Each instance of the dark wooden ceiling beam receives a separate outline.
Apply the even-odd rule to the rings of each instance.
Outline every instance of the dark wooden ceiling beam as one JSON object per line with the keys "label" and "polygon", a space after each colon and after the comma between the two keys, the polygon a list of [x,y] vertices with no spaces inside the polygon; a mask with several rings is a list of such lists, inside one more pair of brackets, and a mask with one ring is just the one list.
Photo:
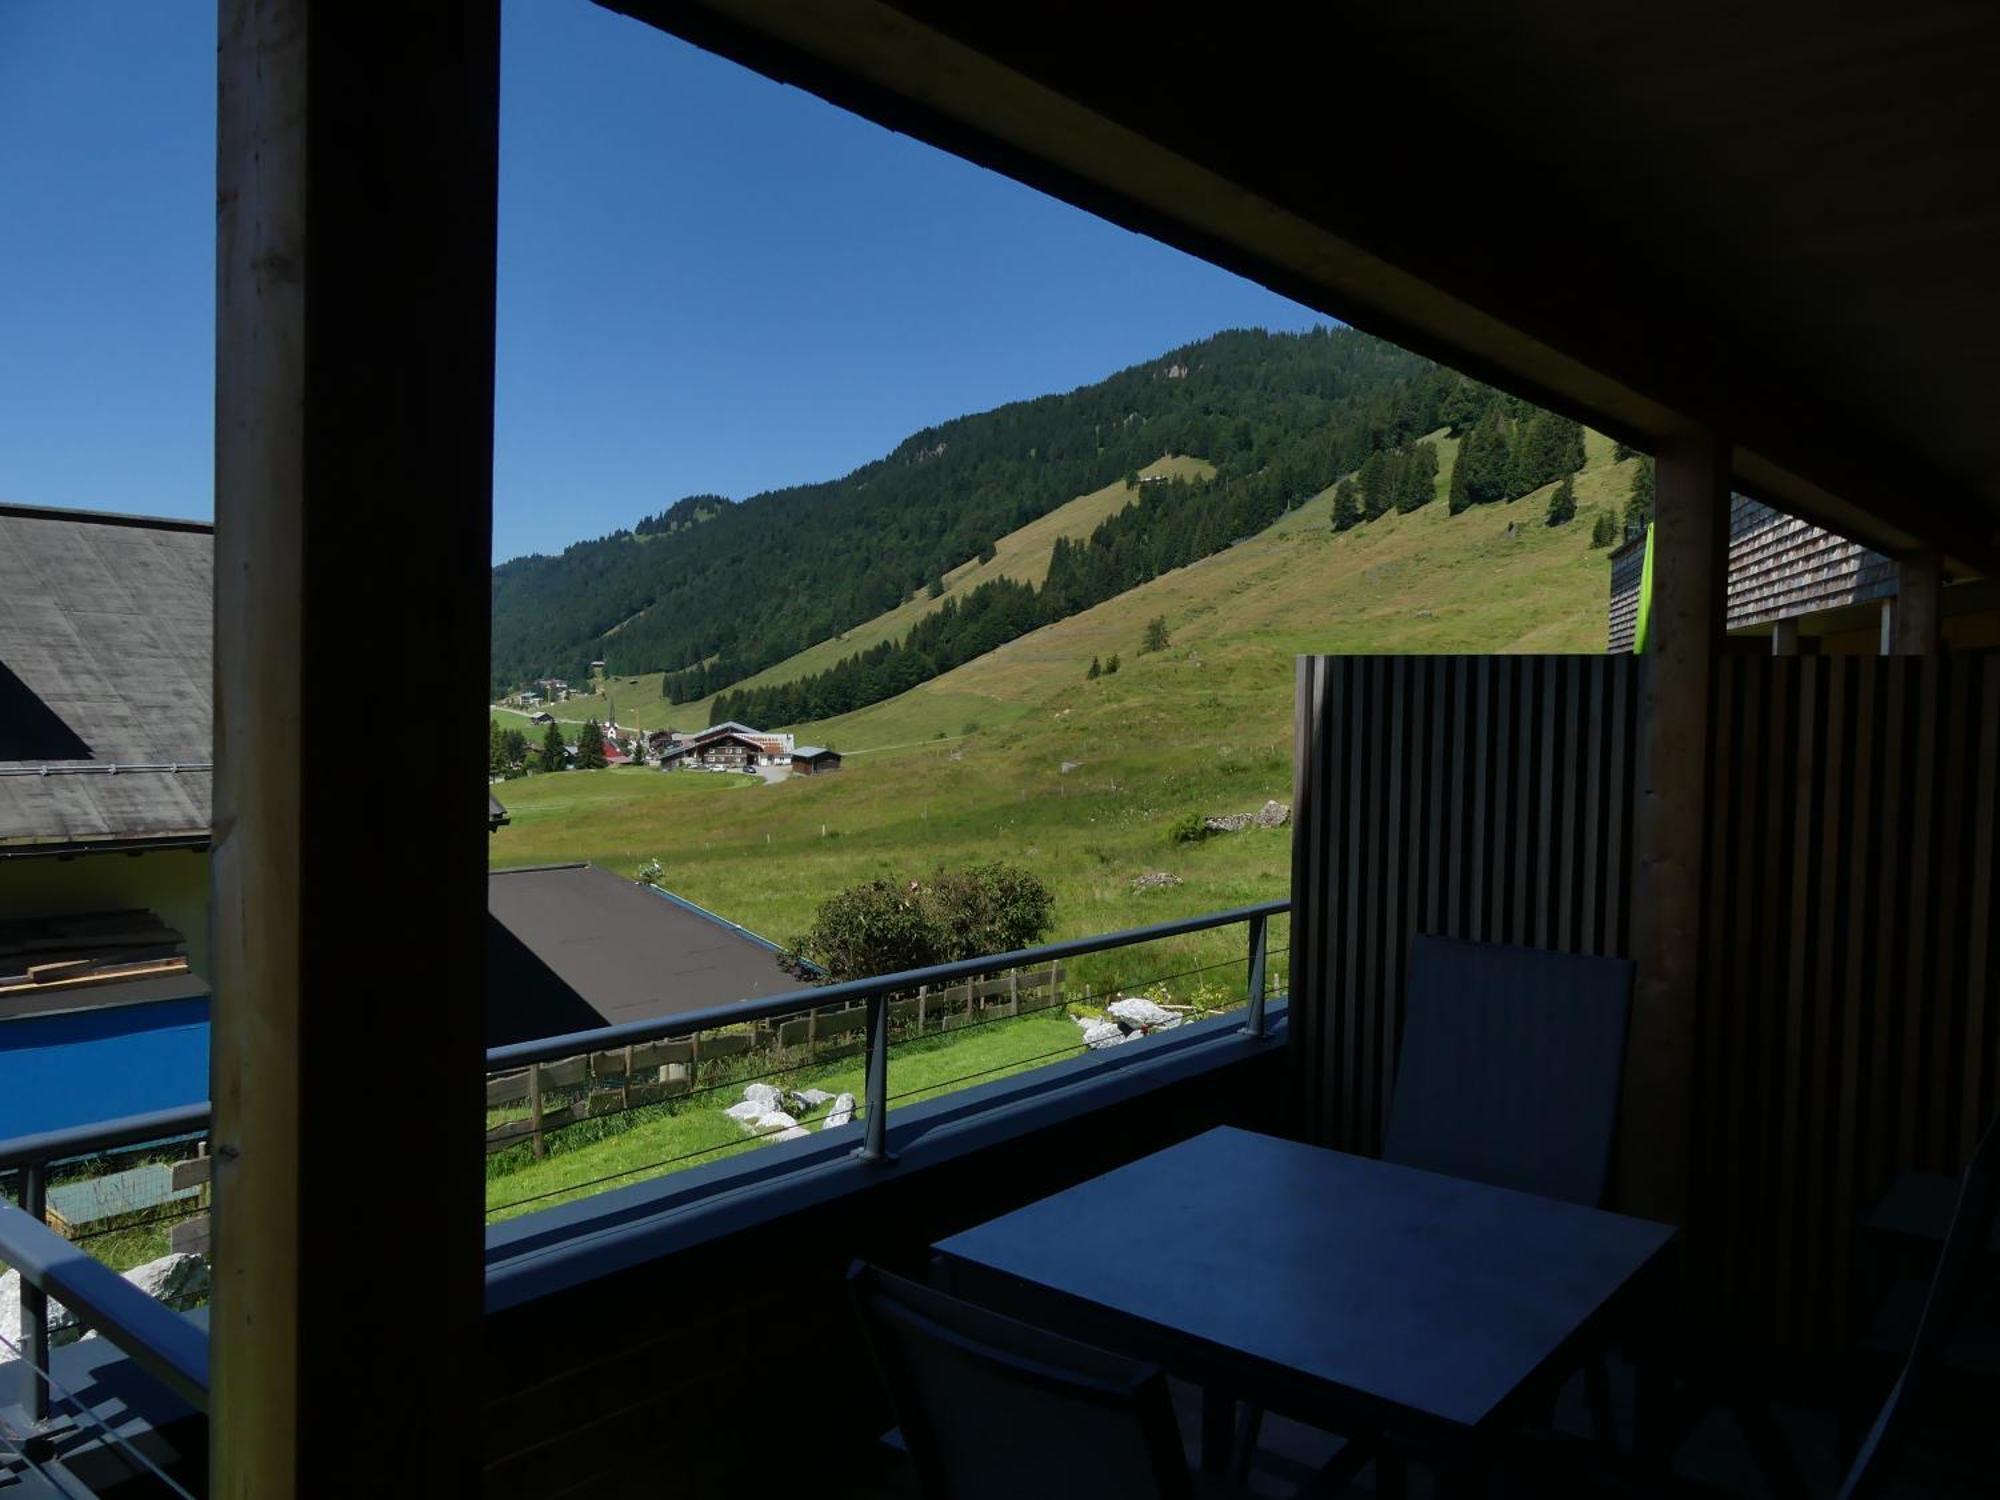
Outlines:
{"label": "dark wooden ceiling beam", "polygon": [[[1936,545],[1961,573],[2000,565],[2000,524],[1948,459],[1903,440],[1767,328],[1706,300],[1697,281],[1672,274],[1673,254],[1584,190],[1618,147],[1623,118],[1549,117],[1549,78],[1521,75],[1514,108],[1473,120],[1454,115],[1454,87],[1482,49],[1512,48],[1494,66],[1536,56],[1536,24],[1588,34],[1596,8],[1550,3],[1508,11],[1510,31],[1486,31],[1490,7],[1449,7],[1426,30],[1344,13],[1319,90],[1300,83],[1305,41],[1288,18],[1259,23],[1236,12],[1191,32],[1099,34],[1043,6],[886,5],[876,0],[604,0],[608,5],[759,71],[1256,280],[1274,290],[1647,448],[1695,426],[1732,432],[1735,482],[1774,504],[1892,553]],[[1573,161],[1540,154],[1557,217],[1526,182],[1517,217],[1500,223],[1521,154],[1538,152],[1537,130],[1574,144]],[[1453,168],[1489,153],[1502,163],[1461,220],[1447,201],[1468,175]],[[1677,222],[1689,246],[1729,230],[1728,208],[1718,203],[1707,221],[1693,211]],[[1674,82],[1701,81],[1699,39],[1677,53]],[[1609,55],[1604,65],[1645,73],[1645,60]],[[1675,190],[1633,180],[1628,195]],[[1547,47],[1550,67],[1583,65]],[[1699,174],[1690,149],[1674,167]]]}

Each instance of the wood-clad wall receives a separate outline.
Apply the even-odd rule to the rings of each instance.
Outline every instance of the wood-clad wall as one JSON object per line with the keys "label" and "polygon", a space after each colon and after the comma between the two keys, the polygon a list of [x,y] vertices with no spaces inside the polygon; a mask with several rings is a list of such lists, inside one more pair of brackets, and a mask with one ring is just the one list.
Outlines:
{"label": "wood-clad wall", "polygon": [[1409,941],[1418,931],[1621,957],[1627,954],[1638,660],[1630,657],[1332,657],[1300,658],[1295,753],[1293,1098],[1304,1135],[1345,1150],[1377,1151],[1394,1069]]}
{"label": "wood-clad wall", "polygon": [[1722,1315],[1798,1347],[1827,1347],[1842,1338],[1853,1306],[1849,1275],[1856,1221],[1898,1173],[1915,1168],[1958,1172],[1982,1123],[1994,1112],[2000,1045],[2000,964],[1989,936],[1996,916],[1996,768],[2000,768],[2000,657],[1730,658],[1721,663],[1714,712],[1689,1230],[1692,1268],[1719,1295]]}
{"label": "wood-clad wall", "polygon": [[[1700,1309],[1742,1333],[1804,1350],[1834,1347],[1852,1330],[1854,1226],[1887,1185],[1907,1169],[1959,1170],[1982,1124],[2000,1105],[2000,950],[1991,934],[2000,913],[2000,656],[1728,658],[1717,664],[1706,828],[1686,1254]],[[1621,956],[1628,952],[1637,689],[1640,658],[1326,658],[1299,662],[1291,1095],[1301,1134],[1347,1150],[1376,1152],[1393,1078],[1407,950],[1417,931]]]}

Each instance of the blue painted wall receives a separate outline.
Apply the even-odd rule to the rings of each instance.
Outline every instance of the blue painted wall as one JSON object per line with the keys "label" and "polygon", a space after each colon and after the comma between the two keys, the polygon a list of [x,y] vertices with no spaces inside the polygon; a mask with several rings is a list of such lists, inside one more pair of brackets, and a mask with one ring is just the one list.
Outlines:
{"label": "blue painted wall", "polygon": [[103,1008],[0,1023],[0,1139],[201,1102],[208,1097],[209,1001],[205,997]]}

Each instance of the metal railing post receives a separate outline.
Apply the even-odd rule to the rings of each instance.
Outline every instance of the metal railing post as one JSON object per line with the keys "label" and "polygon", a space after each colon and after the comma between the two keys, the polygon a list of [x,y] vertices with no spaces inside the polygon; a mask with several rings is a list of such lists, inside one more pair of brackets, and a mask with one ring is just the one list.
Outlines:
{"label": "metal railing post", "polygon": [[1266,1036],[1265,1000],[1266,996],[1267,916],[1260,913],[1249,917],[1248,999],[1245,1024],[1241,1034],[1258,1038]]}
{"label": "metal railing post", "polygon": [[889,1160],[886,1146],[889,998],[885,993],[868,997],[868,1046],[864,1090],[865,1094],[864,1141],[855,1154],[863,1162],[880,1163]]}
{"label": "metal railing post", "polygon": [[[26,1413],[31,1423],[40,1425],[49,1419],[48,1345],[48,1298],[24,1273],[20,1278],[19,1301],[21,1312],[22,1349],[28,1377]],[[23,1165],[20,1176],[20,1201],[22,1209],[38,1223],[47,1222],[46,1163],[36,1162]]]}

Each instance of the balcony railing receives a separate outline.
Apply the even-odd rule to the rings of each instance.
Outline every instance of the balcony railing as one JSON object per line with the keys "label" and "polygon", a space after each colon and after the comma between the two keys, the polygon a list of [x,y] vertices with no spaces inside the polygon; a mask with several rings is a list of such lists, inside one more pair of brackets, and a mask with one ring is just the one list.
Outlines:
{"label": "balcony railing", "polygon": [[[21,1207],[0,1206],[0,1263],[22,1274],[22,1341],[16,1355],[28,1369],[30,1422],[45,1423],[50,1416],[49,1303],[55,1300],[197,1411],[207,1407],[207,1339],[198,1323],[162,1305],[45,1224],[50,1169],[115,1150],[199,1138],[209,1130],[210,1106],[204,1104],[0,1142],[0,1173],[16,1173]],[[1245,968],[1243,1035],[1265,1036],[1269,920],[1289,912],[1290,902],[1280,900],[875,977],[796,989],[758,1000],[594,1029],[491,1049],[485,1057],[489,1077],[715,1030],[852,1007],[866,1007],[865,1098],[859,1109],[860,1141],[851,1156],[864,1169],[888,1161],[892,1019],[899,999],[997,974],[1237,925],[1246,929]]]}

